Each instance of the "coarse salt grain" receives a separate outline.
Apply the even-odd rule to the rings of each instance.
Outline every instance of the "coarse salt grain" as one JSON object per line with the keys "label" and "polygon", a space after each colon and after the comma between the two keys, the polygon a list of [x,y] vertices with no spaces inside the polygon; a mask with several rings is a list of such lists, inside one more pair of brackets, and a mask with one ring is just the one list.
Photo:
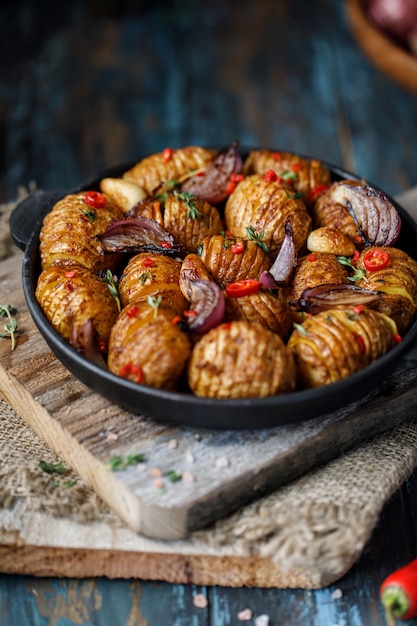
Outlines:
{"label": "coarse salt grain", "polygon": [[252,610],[250,609],[245,609],[241,611],[237,614],[237,616],[238,620],[243,621],[247,621],[251,620],[252,616]]}
{"label": "coarse salt grain", "polygon": [[269,616],[265,614],[262,614],[255,618],[255,626],[269,626]]}
{"label": "coarse salt grain", "polygon": [[339,589],[334,590],[331,595],[332,599],[340,599],[343,595],[342,590],[338,588]]}
{"label": "coarse salt grain", "polygon": [[208,601],[206,597],[202,594],[198,594],[194,596],[193,601],[194,606],[198,608],[206,608],[208,605]]}

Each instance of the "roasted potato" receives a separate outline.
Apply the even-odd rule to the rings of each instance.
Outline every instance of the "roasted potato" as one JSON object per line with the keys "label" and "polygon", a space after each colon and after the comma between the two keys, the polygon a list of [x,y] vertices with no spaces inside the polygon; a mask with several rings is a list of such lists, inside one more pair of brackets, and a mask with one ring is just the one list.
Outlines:
{"label": "roasted potato", "polygon": [[132,302],[139,300],[145,300],[149,297],[157,298],[161,296],[163,302],[171,306],[179,315],[188,307],[188,303],[183,295],[179,284],[180,276],[181,262],[162,254],[154,253],[139,253],[131,258],[127,264],[120,278],[118,287],[120,300],[123,307]]}
{"label": "roasted potato", "polygon": [[391,317],[396,323],[399,333],[404,333],[409,327],[417,311],[417,262],[405,252],[397,248],[391,247],[367,247],[362,252],[355,266],[364,273],[363,278],[357,282],[358,286],[368,289],[381,292],[381,296],[373,308]]}
{"label": "roasted potato", "polygon": [[[97,273],[101,270],[115,268],[120,259],[117,255],[105,254],[97,235],[103,232],[114,221],[123,218],[122,211],[105,198],[104,194],[99,194],[103,206],[95,207],[89,204],[88,196],[89,192],[81,192],[77,194],[69,194],[59,201],[45,217],[40,233],[40,244],[39,248],[42,268],[43,270],[52,265],[69,265],[78,264]],[[99,192],[91,192],[95,194]]]}
{"label": "roasted potato", "polygon": [[171,390],[176,389],[191,351],[191,345],[188,337],[174,321],[176,316],[176,311],[169,306],[162,303],[157,306],[152,306],[147,302],[130,303],[122,310],[113,326],[110,337],[108,356],[108,369],[115,374],[144,385]]}
{"label": "roasted potato", "polygon": [[347,181],[345,180],[332,183],[329,188],[318,196],[311,209],[311,213],[313,217],[313,228],[328,227],[346,235],[357,245],[363,241],[361,232],[345,203],[338,192],[339,188],[350,184],[354,186],[360,184],[356,181]]}
{"label": "roasted potato", "polygon": [[216,281],[220,284],[226,284],[238,280],[248,278],[253,278],[258,279],[261,273],[271,268],[271,260],[267,252],[254,241],[234,237],[225,233],[215,236],[204,238],[198,249],[198,253],[202,261]]}
{"label": "roasted potato", "polygon": [[193,348],[188,367],[188,381],[191,389],[197,396],[221,398],[239,398],[262,397],[292,391],[295,386],[295,370],[293,360],[284,343],[278,335],[256,324],[252,324],[245,321],[235,321],[230,323],[223,324],[211,330],[198,341]]}
{"label": "roasted potato", "polygon": [[310,252],[324,252],[349,257],[354,255],[356,249],[354,243],[350,237],[339,231],[328,227],[321,227],[312,231],[309,235],[307,241],[307,247]]}
{"label": "roasted potato", "polygon": [[205,167],[210,160],[215,156],[215,151],[210,149],[196,146],[183,147],[185,148],[173,149],[168,148],[161,152],[153,154],[144,158],[123,174],[123,178],[128,181],[136,184],[143,189],[149,195],[163,183],[173,180],[178,180],[190,173]]}
{"label": "roasted potato", "polygon": [[250,152],[244,163],[244,171],[245,175],[256,174],[264,175],[268,170],[272,170],[279,176],[292,183],[293,188],[302,194],[304,202],[309,205],[314,197],[316,190],[320,189],[324,186],[330,185],[331,181],[330,171],[322,162],[316,159],[307,159],[295,154],[287,152],[278,152],[265,149],[261,150],[255,150]]}
{"label": "roasted potato", "polygon": [[318,387],[338,381],[362,369],[383,355],[395,345],[397,330],[395,323],[390,317],[371,309],[363,308],[360,313],[345,309],[332,309],[307,318],[302,325],[294,330],[287,344],[288,348],[292,353],[296,364],[298,385],[302,388]]}
{"label": "roasted potato", "polygon": [[258,293],[239,297],[226,298],[226,311],[225,320],[244,320],[251,323],[255,323],[279,335],[284,341],[287,340],[293,325],[293,319],[291,309],[281,289],[274,292],[266,290],[260,290]]}
{"label": "roasted potato", "polygon": [[36,297],[46,316],[57,332],[65,339],[70,340],[74,324],[77,328],[81,328],[88,319],[92,319],[94,328],[98,336],[98,340],[107,344],[112,326],[117,318],[118,312],[117,302],[110,292],[109,287],[100,277],[84,267],[77,265],[53,265],[42,271],[39,277],[35,293]]}
{"label": "roasted potato", "polygon": [[288,183],[270,180],[258,174],[254,174],[246,178],[238,184],[227,200],[225,208],[225,227],[238,237],[248,238],[248,228],[257,236],[262,236],[273,257],[279,250],[284,238],[284,228],[286,220],[290,221],[293,233],[295,247],[297,251],[305,248],[312,221],[304,202]]}

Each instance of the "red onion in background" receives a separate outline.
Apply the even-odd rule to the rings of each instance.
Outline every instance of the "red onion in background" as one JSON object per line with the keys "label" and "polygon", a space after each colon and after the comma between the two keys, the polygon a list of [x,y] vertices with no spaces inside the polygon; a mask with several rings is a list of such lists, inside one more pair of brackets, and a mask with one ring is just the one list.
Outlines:
{"label": "red onion in background", "polygon": [[417,34],[417,0],[369,0],[367,6],[367,14],[373,23],[380,28],[387,34],[395,38],[404,44],[409,45],[411,36]]}

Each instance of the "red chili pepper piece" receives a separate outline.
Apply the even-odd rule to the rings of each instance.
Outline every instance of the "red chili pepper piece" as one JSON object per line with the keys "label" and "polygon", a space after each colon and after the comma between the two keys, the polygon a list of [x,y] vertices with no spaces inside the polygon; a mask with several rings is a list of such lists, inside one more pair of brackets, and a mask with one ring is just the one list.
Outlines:
{"label": "red chili pepper piece", "polygon": [[188,318],[195,317],[198,315],[197,311],[193,310],[185,310],[183,313],[184,317]]}
{"label": "red chili pepper piece", "polygon": [[365,354],[366,352],[366,346],[365,341],[362,335],[356,334],[355,333],[355,338],[360,350],[362,354]]}
{"label": "red chili pepper piece", "polygon": [[380,595],[382,602],[387,610],[393,617],[406,620],[417,616],[417,558],[391,574],[384,580],[380,588]]}
{"label": "red chili pepper piece", "polygon": [[313,188],[310,192],[308,197],[311,202],[317,199],[318,196],[329,188],[329,184],[320,184]]}
{"label": "red chili pepper piece", "polygon": [[363,259],[364,265],[367,270],[372,272],[386,267],[389,265],[390,259],[388,252],[384,250],[377,248],[366,253]]}
{"label": "red chili pepper piece", "polygon": [[171,243],[167,241],[160,241],[160,246],[163,248],[168,249],[173,247]]}
{"label": "red chili pepper piece", "polygon": [[244,279],[230,283],[226,287],[226,295],[229,297],[239,297],[258,293],[260,288],[260,284],[258,280],[254,279]]}
{"label": "red chili pepper piece", "polygon": [[180,324],[182,320],[181,316],[177,315],[172,318],[172,324],[175,325]]}
{"label": "red chili pepper piece", "polygon": [[230,180],[233,182],[237,183],[243,181],[245,177],[244,176],[243,174],[233,173],[232,173],[230,177]]}
{"label": "red chili pepper piece", "polygon": [[302,168],[302,164],[300,163],[296,163],[292,165],[292,170],[295,172],[297,172],[301,170]]}
{"label": "red chili pepper piece", "polygon": [[70,270],[65,273],[65,277],[68,278],[74,278],[76,276],[76,272],[74,270]]}
{"label": "red chili pepper piece", "polygon": [[230,246],[230,249],[233,254],[238,254],[244,252],[245,248],[244,244],[242,241],[238,241]]}
{"label": "red chili pepper piece", "polygon": [[402,336],[397,333],[395,334],[394,334],[393,338],[396,343],[400,343],[402,340]]}
{"label": "red chili pepper piece", "polygon": [[106,205],[107,201],[106,197],[100,192],[91,190],[86,192],[85,201],[87,205],[93,208],[102,208]]}
{"label": "red chili pepper piece", "polygon": [[272,154],[271,152],[271,157],[275,160],[277,161],[282,160],[282,154],[279,152],[273,152]]}
{"label": "red chili pepper piece", "polygon": [[173,149],[168,147],[164,149],[162,153],[162,161],[165,163],[169,162],[171,159],[173,155]]}
{"label": "red chili pepper piece", "polygon": [[126,311],[126,315],[131,318],[136,317],[139,311],[139,309],[137,305],[132,305]]}
{"label": "red chili pepper piece", "polygon": [[263,176],[263,180],[267,182],[272,182],[277,180],[277,175],[275,171],[271,169],[265,172]]}
{"label": "red chili pepper piece", "polygon": [[314,262],[318,259],[317,258],[316,254],[312,253],[310,254],[309,254],[307,258],[309,262]]}
{"label": "red chili pepper piece", "polygon": [[364,311],[365,307],[363,304],[360,304],[353,307],[353,311],[354,313],[359,315],[360,314]]}
{"label": "red chili pepper piece", "polygon": [[360,254],[358,250],[355,250],[355,252],[352,257],[351,260],[351,261],[354,265],[358,260],[360,256]]}
{"label": "red chili pepper piece", "polygon": [[155,261],[151,258],[149,257],[145,257],[147,258],[143,259],[143,263],[142,261],[143,266],[149,268],[153,266]]}
{"label": "red chili pepper piece", "polygon": [[143,381],[144,376],[143,375],[143,371],[141,367],[132,363],[128,363],[120,368],[119,372],[119,376],[126,378],[132,376],[135,382],[139,383]]}
{"label": "red chili pepper piece", "polygon": [[233,192],[236,187],[236,183],[234,181],[230,180],[227,185],[226,190],[226,194],[229,195]]}

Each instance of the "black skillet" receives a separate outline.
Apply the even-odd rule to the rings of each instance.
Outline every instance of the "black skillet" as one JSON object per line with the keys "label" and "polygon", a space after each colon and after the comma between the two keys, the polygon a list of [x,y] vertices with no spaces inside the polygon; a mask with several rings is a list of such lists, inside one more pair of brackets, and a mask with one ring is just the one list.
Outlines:
{"label": "black skillet", "polygon": [[[369,366],[347,378],[324,387],[263,398],[221,400],[197,397],[186,391],[172,392],[139,385],[115,375],[92,363],[73,349],[51,326],[40,307],[34,295],[38,276],[40,272],[39,253],[39,233],[43,217],[50,211],[55,202],[68,193],[75,193],[84,189],[99,189],[99,181],[106,176],[118,177],[133,164],[125,164],[102,173],[99,177],[89,181],[72,190],[39,191],[33,194],[19,204],[11,214],[10,227],[14,241],[25,252],[22,271],[23,289],[29,310],[37,327],[56,356],[72,374],[93,390],[114,403],[135,413],[148,416],[156,420],[201,428],[230,429],[252,429],[267,428],[299,422],[322,416],[356,403],[378,388],[396,368],[407,367],[407,361],[413,362],[412,350],[417,336],[417,320],[413,323],[401,342],[385,355]],[[417,245],[417,225],[404,209],[393,200],[389,198],[399,211],[402,221],[401,235],[396,245],[414,258]],[[358,176],[330,164],[324,163],[331,171],[334,180],[349,178],[359,180]]]}

